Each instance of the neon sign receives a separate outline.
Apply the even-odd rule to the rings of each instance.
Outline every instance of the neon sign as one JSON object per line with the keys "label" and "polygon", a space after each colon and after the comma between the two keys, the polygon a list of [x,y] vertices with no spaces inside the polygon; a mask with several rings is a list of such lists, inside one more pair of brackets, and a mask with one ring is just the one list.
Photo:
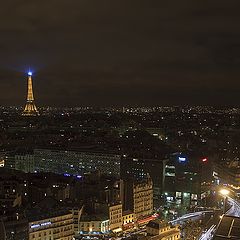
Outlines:
{"label": "neon sign", "polygon": [[50,222],[43,222],[45,223],[31,225],[31,229],[32,229],[45,226],[53,224]]}
{"label": "neon sign", "polygon": [[178,160],[181,162],[185,162],[186,161],[186,157],[178,157]]}

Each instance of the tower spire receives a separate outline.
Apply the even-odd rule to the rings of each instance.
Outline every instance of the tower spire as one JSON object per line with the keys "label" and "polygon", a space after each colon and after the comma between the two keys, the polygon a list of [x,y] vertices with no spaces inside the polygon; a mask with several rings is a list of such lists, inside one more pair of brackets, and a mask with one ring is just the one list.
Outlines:
{"label": "tower spire", "polygon": [[32,83],[32,72],[29,71],[28,74],[28,87],[27,96],[27,100],[24,110],[22,114],[24,116],[38,116],[39,114],[39,113],[36,106],[34,102],[33,90]]}

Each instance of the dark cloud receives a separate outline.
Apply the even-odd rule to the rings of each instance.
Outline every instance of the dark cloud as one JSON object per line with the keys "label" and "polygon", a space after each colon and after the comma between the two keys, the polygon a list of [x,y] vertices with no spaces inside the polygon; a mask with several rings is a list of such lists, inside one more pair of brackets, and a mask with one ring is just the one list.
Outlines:
{"label": "dark cloud", "polygon": [[34,1],[24,0],[12,0],[1,3],[0,18],[0,103],[20,105],[24,102],[26,86],[25,73],[30,66],[35,70],[34,84],[38,105],[106,105],[139,104],[150,105],[173,104],[240,104],[236,89],[240,89],[240,28],[239,1],[229,0],[196,1],[188,0],[171,0],[167,1],[159,0],[123,0],[119,1],[79,0],[38,0]]}

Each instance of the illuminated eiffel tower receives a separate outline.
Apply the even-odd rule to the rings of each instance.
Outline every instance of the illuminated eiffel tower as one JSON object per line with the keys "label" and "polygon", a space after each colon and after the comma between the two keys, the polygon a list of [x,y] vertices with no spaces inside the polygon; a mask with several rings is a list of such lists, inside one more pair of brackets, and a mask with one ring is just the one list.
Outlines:
{"label": "illuminated eiffel tower", "polygon": [[25,106],[24,110],[22,114],[24,116],[38,116],[39,114],[39,113],[36,106],[34,102],[33,92],[32,81],[32,72],[28,72],[28,87],[27,98],[27,102]]}

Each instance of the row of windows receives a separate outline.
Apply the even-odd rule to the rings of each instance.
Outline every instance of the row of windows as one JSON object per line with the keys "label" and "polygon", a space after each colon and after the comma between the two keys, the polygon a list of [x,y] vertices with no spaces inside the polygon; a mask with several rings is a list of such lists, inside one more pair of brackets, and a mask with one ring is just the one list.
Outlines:
{"label": "row of windows", "polygon": [[52,234],[52,233],[51,229],[48,233],[47,231],[41,233],[41,232],[37,234],[33,234],[31,235],[33,239],[39,237],[50,235]]}
{"label": "row of windows", "polygon": [[122,215],[119,214],[119,215],[110,216],[110,219],[113,220],[117,219],[122,218]]}
{"label": "row of windows", "polygon": [[70,226],[59,228],[52,230],[43,231],[38,233],[31,234],[32,238],[35,238],[49,235],[54,234],[60,233],[61,232],[65,232],[73,229],[73,226],[72,225]]}
{"label": "row of windows", "polygon": [[132,220],[126,220],[125,219],[124,224],[128,223],[132,223],[133,222],[133,218]]}
{"label": "row of windows", "polygon": [[127,216],[123,216],[123,219],[133,218],[135,216],[131,215],[125,215]]}
{"label": "row of windows", "polygon": [[168,237],[167,240],[173,240],[180,239],[180,236],[179,235],[175,235],[175,236]]}
{"label": "row of windows", "polygon": [[119,213],[120,215],[122,212],[122,210],[113,210],[115,211],[110,211],[110,215],[114,215]]}

